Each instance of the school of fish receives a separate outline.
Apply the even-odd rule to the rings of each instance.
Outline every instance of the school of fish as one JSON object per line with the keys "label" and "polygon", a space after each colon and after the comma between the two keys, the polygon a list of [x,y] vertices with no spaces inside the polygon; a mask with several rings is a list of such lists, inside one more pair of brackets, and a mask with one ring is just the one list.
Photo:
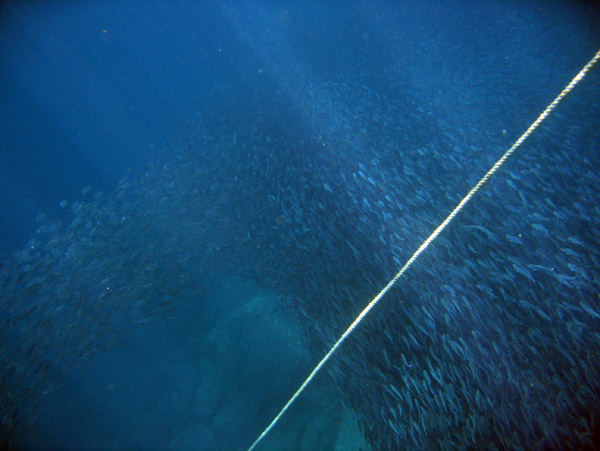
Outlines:
{"label": "school of fish", "polygon": [[[286,85],[268,80],[268,69],[234,92],[224,83],[201,98],[202,112],[188,120],[186,135],[163,152],[141,177],[122,180],[112,193],[103,193],[84,187],[81,199],[60,204],[73,214],[67,225],[40,215],[38,235],[0,267],[0,296],[3,314],[0,335],[0,433],[7,444],[13,431],[25,427],[59,373],[111,346],[131,327],[165,316],[209,289],[215,276],[237,274],[279,293],[283,307],[301,319],[316,356],[322,354],[523,129],[531,118],[519,115],[520,96],[508,95],[490,112],[473,101],[481,92],[472,79],[473,92],[461,95],[441,87],[432,98],[453,100],[436,104],[401,85],[347,74],[338,79],[298,81]],[[353,410],[367,439],[377,449],[453,449],[574,448],[591,445],[598,436],[600,409],[600,135],[599,77],[592,78],[583,91],[549,119],[385,297],[327,366],[348,406]],[[394,79],[394,74],[379,74],[382,80]]]}

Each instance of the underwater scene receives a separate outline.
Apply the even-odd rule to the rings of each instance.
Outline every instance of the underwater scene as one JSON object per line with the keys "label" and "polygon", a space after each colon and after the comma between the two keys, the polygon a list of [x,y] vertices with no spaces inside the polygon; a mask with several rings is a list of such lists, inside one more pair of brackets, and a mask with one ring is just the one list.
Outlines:
{"label": "underwater scene", "polygon": [[[0,445],[1,449],[120,450],[313,450],[600,449],[600,67],[591,67],[575,87],[564,89],[600,50],[600,6],[590,1],[422,1],[222,2],[127,0],[116,2],[0,2]],[[344,340],[288,409],[288,402],[346,330],[482,178],[562,91],[561,101],[418,257]]]}

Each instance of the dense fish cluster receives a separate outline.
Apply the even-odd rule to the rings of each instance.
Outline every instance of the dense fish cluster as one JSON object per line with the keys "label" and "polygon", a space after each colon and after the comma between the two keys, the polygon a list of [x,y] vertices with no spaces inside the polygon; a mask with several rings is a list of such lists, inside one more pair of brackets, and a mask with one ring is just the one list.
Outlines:
{"label": "dense fish cluster", "polygon": [[[136,180],[123,180],[111,194],[82,192],[82,200],[64,204],[74,215],[69,225],[41,219],[38,236],[1,267],[0,297],[4,314],[0,350],[0,403],[4,441],[27,419],[60,372],[115,342],[123,331],[200,299],[215,275],[237,273],[281,294],[282,306],[301,318],[312,346],[321,353],[334,340],[539,111],[522,105],[518,91],[500,98],[495,110],[477,111],[473,101],[490,93],[464,73],[469,95],[450,97],[442,82],[437,91],[408,89],[395,73],[378,72],[378,78],[348,74],[325,81],[300,74],[287,84],[270,80],[268,66],[233,92],[226,82],[201,98],[202,112],[188,123],[190,132]],[[576,447],[593,443],[600,414],[600,204],[599,105],[593,102],[600,91],[597,75],[540,130],[422,257],[344,345],[329,367],[346,403],[354,411],[368,440],[378,449]]]}
{"label": "dense fish cluster", "polygon": [[[85,360],[100,350],[116,343],[123,332],[154,317],[167,315],[191,289],[196,296],[202,292],[207,281],[191,256],[186,255],[185,233],[178,238],[163,232],[163,226],[144,213],[145,203],[156,201],[148,198],[149,192],[136,197],[135,189],[124,180],[110,197],[98,192],[93,196],[87,195],[88,188],[83,188],[84,198],[70,206],[74,219],[65,227],[55,220],[44,224],[44,214],[37,218],[41,224],[36,238],[1,268],[0,297],[2,301],[3,322],[0,353],[2,364],[1,409],[3,438],[9,437],[21,418],[32,420],[41,397],[53,390],[56,377],[75,363]],[[170,254],[178,245],[174,239],[180,240],[180,260]],[[180,266],[185,260],[191,265],[186,269]]]}
{"label": "dense fish cluster", "polygon": [[[559,112],[493,182],[422,259],[343,349],[331,372],[375,447],[382,449],[485,446],[499,449],[527,445],[539,448],[590,445],[595,439],[598,409],[600,308],[598,300],[598,158],[592,150],[598,147],[599,134],[592,122],[568,124],[568,118],[575,110]],[[424,116],[408,117],[397,102],[376,102],[365,87],[351,87],[370,112],[357,114],[353,123],[344,122],[348,116],[319,118],[318,123],[330,125],[303,145],[302,153],[292,146],[298,139],[285,140],[284,135],[294,133],[294,125],[261,137],[262,146],[241,138],[253,152],[228,153],[228,162],[240,159],[247,170],[238,176],[240,186],[252,185],[265,197],[252,211],[221,212],[225,215],[243,216],[248,228],[231,232],[238,240],[239,257],[253,255],[249,262],[240,262],[258,281],[287,295],[289,308],[298,313],[318,345],[332,344],[353,318],[493,161],[494,152],[467,145],[449,132],[433,133],[434,127],[425,128],[436,138],[427,146],[408,147],[402,153],[376,138],[386,135],[385,117],[414,124],[428,122]],[[485,136],[497,156],[507,146],[501,130],[496,137]],[[364,144],[359,151],[353,142],[336,142],[338,127]],[[342,84],[328,87],[339,98],[352,98]],[[239,140],[245,125],[253,118],[242,118],[232,142]],[[598,117],[598,107],[587,103],[588,117]],[[484,139],[473,129],[471,139]],[[313,112],[337,110],[330,106]],[[264,230],[274,230],[265,241]],[[418,129],[411,138],[419,143]]]}

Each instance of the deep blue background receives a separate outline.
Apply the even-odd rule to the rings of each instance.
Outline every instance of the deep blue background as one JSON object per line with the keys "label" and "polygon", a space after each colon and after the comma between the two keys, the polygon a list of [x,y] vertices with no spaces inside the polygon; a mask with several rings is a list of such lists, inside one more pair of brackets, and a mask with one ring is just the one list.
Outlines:
{"label": "deep blue background", "polygon": [[1,2],[0,16],[0,251],[11,251],[24,245],[35,233],[37,214],[44,212],[51,218],[61,217],[60,201],[80,198],[82,187],[92,186],[94,190],[113,190],[118,179],[131,172],[135,174],[143,171],[158,146],[166,146],[184,125],[196,106],[193,101],[204,88],[226,74],[241,61],[232,46],[232,38],[217,9],[195,2]]}

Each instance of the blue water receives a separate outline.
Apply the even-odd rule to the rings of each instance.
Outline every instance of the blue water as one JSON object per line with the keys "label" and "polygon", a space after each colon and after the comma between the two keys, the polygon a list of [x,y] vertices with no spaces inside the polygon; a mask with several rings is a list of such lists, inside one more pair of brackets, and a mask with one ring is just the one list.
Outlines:
{"label": "blue water", "polygon": [[54,218],[61,217],[60,200],[79,198],[82,187],[91,186],[96,190],[112,190],[123,175],[142,173],[159,146],[165,146],[184,129],[185,120],[198,108],[194,100],[203,89],[226,75],[235,59],[234,53],[223,58],[209,41],[214,40],[225,46],[230,38],[215,19],[220,16],[218,8],[189,4],[173,5],[163,2],[135,2],[123,3],[89,2],[81,4],[54,2],[42,3],[2,2],[1,84],[2,110],[2,172],[0,178],[0,229],[2,252],[12,251],[26,244],[36,231],[35,217],[42,211]]}
{"label": "blue water", "polygon": [[[252,443],[310,371],[332,340],[464,194],[600,47],[600,9],[592,2],[337,2],[302,3],[125,1],[115,2],[1,2],[0,9],[0,198],[1,342],[2,389],[0,443],[10,448],[67,449],[245,449]],[[440,250],[447,262],[467,253],[452,275],[433,261],[418,278],[432,285],[406,291],[427,296],[435,289],[456,295],[465,272],[490,273],[485,282],[500,289],[488,298],[517,303],[516,309],[539,309],[526,331],[537,331],[537,319],[553,314],[531,293],[564,287],[565,341],[582,345],[573,355],[598,368],[600,306],[597,297],[599,263],[597,188],[600,72],[597,67],[533,139],[527,158],[501,174],[493,193],[507,203],[485,198],[491,213],[472,214],[452,236],[460,250]],[[387,422],[397,405],[389,401],[391,380],[379,353],[395,322],[378,335],[361,336],[370,361],[347,355],[319,377],[263,443],[264,449],[366,449],[358,424],[375,446],[402,434]],[[382,391],[361,407],[359,395],[374,374]],[[595,411],[578,400],[562,416],[588,419]],[[597,370],[583,380],[581,393],[600,387]],[[490,293],[485,284],[474,288],[473,305]],[[556,155],[548,170],[533,150]],[[556,435],[576,437],[580,429],[564,427]],[[428,443],[443,443],[444,437],[431,436]],[[565,176],[550,182],[544,174]],[[493,272],[508,266],[509,274]]]}

